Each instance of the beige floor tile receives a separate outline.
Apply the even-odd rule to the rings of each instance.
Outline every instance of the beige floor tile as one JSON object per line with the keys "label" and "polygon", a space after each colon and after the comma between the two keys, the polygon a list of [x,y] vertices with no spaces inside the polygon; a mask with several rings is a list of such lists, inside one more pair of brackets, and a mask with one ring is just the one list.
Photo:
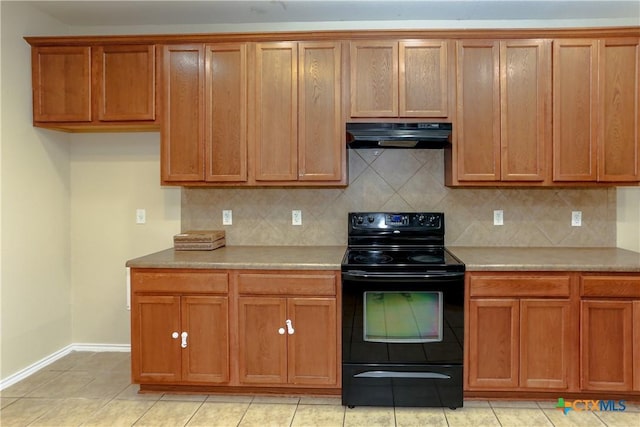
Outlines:
{"label": "beige floor tile", "polygon": [[319,427],[342,426],[344,421],[345,411],[345,407],[337,405],[317,405],[319,404],[303,405],[301,404],[297,406],[291,427]]}
{"label": "beige floor tile", "polygon": [[4,407],[9,405],[19,399],[15,397],[0,397],[0,408],[4,408]]}
{"label": "beige floor tile", "polygon": [[393,408],[385,407],[374,407],[358,406],[354,408],[347,408],[345,412],[344,425],[346,427],[365,427],[374,426],[378,427],[395,426],[395,417]]}
{"label": "beige floor tile", "polygon": [[520,408],[493,408],[494,412],[498,419],[498,420],[503,427],[519,426],[524,427],[529,427],[533,426],[540,427],[546,426],[553,427],[553,425],[542,410],[538,408],[534,409]]}
{"label": "beige floor tile", "polygon": [[60,370],[64,371],[72,369],[79,364],[83,363],[87,360],[91,358],[96,353],[92,352],[82,352],[74,351],[52,363],[45,368],[47,370]]}
{"label": "beige floor tile", "polygon": [[609,427],[636,427],[640,426],[640,412],[627,412],[626,410],[622,412],[600,411],[595,413],[597,417]]}
{"label": "beige floor tile", "polygon": [[107,427],[118,426],[131,426],[149,410],[156,402],[143,401],[117,400],[113,400],[100,409],[95,413],[85,422],[84,426],[103,426]]}
{"label": "beige floor tile", "polygon": [[582,412],[570,411],[565,415],[561,409],[544,409],[543,411],[548,418],[550,419],[554,426],[559,427],[579,426],[580,427],[601,427],[605,425],[594,413],[585,411]]}
{"label": "beige floor tile", "polygon": [[73,367],[73,370],[100,371],[110,371],[115,370],[120,367],[125,363],[130,363],[130,353],[126,352],[96,352],[90,357],[82,360]]}
{"label": "beige floor tile", "polygon": [[108,402],[107,400],[101,400],[77,398],[70,398],[59,400],[57,406],[47,412],[28,426],[79,426],[98,410]]}
{"label": "beige floor tile", "polygon": [[491,406],[489,401],[485,400],[464,400],[463,403],[463,408],[490,408]]}
{"label": "beige floor tile", "polygon": [[78,392],[94,380],[94,376],[85,371],[65,371],[50,381],[44,384],[40,387],[28,393],[26,397],[44,397],[57,398],[78,397],[81,395]]}
{"label": "beige floor tile", "polygon": [[15,384],[2,390],[2,397],[23,397],[50,381],[61,375],[63,373],[59,371],[40,370]]}
{"label": "beige floor tile", "polygon": [[279,404],[251,403],[239,425],[242,427],[248,427],[253,426],[257,427],[274,426],[289,426],[293,418],[297,405],[295,404]]}
{"label": "beige floor tile", "polygon": [[115,399],[126,400],[136,400],[153,401],[157,401],[161,399],[163,395],[162,393],[139,393],[139,384],[131,384],[127,387],[116,396]]}
{"label": "beige floor tile", "polygon": [[628,412],[640,412],[640,402],[631,402],[625,401],[625,405],[626,407],[625,411]]}
{"label": "beige floor tile", "polygon": [[465,426],[481,427],[490,426],[500,426],[500,424],[492,409],[491,408],[473,407],[465,407],[454,410],[446,409],[444,410],[447,421],[450,426],[458,427]]}
{"label": "beige floor tile", "polygon": [[32,422],[57,406],[58,401],[53,399],[27,398],[21,398],[5,408],[4,407],[0,413],[1,426],[25,426]]}
{"label": "beige floor tile", "polygon": [[249,406],[249,402],[239,402],[235,403],[219,402],[205,402],[200,407],[188,423],[187,426],[192,427],[218,427],[237,426],[240,422]]}
{"label": "beige floor tile", "polygon": [[342,405],[341,397],[315,397],[305,396],[300,398],[299,404],[302,405]]}
{"label": "beige floor tile", "polygon": [[201,402],[169,401],[157,401],[135,424],[136,427],[165,427],[184,426],[198,410],[202,404]]}
{"label": "beige floor tile", "polygon": [[100,375],[84,387],[76,392],[74,396],[96,399],[112,399],[121,393],[131,385],[129,377],[121,374],[117,374],[112,376]]}
{"label": "beige floor tile", "polygon": [[395,408],[395,419],[397,427],[406,427],[413,426],[417,427],[430,426],[436,427],[437,426],[448,426],[447,420],[445,416],[443,408]]}
{"label": "beige floor tile", "polygon": [[208,395],[206,402],[234,403],[251,403],[255,397],[247,395]]}
{"label": "beige floor tile", "polygon": [[536,409],[540,409],[536,401],[531,401],[506,400],[505,400],[500,400],[496,401],[489,401],[491,408],[515,408]]}
{"label": "beige floor tile", "polygon": [[291,404],[298,404],[300,399],[299,397],[281,396],[255,396],[252,401],[252,403],[270,403]]}
{"label": "beige floor tile", "polygon": [[162,401],[182,401],[199,402],[203,402],[207,399],[208,395],[204,394],[165,394],[159,399]]}

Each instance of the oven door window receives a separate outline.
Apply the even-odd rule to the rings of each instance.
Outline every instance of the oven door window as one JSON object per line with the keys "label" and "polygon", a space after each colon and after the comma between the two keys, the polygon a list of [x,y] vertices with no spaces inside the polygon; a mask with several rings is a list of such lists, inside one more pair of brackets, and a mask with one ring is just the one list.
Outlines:
{"label": "oven door window", "polygon": [[418,343],[441,342],[443,334],[443,292],[414,291],[409,292],[375,291],[364,291],[364,319],[363,338],[365,342],[396,343]]}

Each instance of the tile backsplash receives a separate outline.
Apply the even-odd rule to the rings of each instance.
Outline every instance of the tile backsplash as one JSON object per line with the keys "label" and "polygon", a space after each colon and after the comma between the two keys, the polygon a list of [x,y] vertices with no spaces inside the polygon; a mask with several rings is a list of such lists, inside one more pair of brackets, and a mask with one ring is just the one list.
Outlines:
{"label": "tile backsplash", "polygon": [[[450,246],[556,246],[575,247],[616,246],[616,188],[449,188],[444,186],[444,150],[349,150],[349,186],[343,189],[265,188],[183,188],[181,229],[226,229],[227,245],[345,245],[347,237],[347,213],[351,211],[441,211],[445,213],[446,229],[446,244]],[[233,213],[233,226],[222,226],[222,209],[231,209]],[[291,212],[294,208],[302,211],[302,226],[291,226]],[[504,211],[504,226],[493,226],[493,212],[496,208]],[[582,227],[571,227],[571,211],[582,211]]]}

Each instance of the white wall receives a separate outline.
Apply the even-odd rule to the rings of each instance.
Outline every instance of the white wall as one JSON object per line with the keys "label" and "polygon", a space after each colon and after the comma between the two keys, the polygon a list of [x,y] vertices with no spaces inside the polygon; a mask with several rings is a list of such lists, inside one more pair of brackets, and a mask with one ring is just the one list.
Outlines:
{"label": "white wall", "polygon": [[2,267],[0,276],[1,300],[1,363],[0,378],[4,378],[68,345],[72,334],[71,310],[70,233],[70,183],[68,135],[32,128],[30,58],[30,48],[22,38],[24,34],[64,34],[67,30],[64,26],[22,4],[1,2],[1,95],[1,190],[0,195],[2,206],[1,235]]}
{"label": "white wall", "polygon": [[[180,187],[160,187],[160,140],[158,132],[150,133],[73,134],[71,138],[71,254],[73,292],[72,317],[74,343],[129,344],[129,313],[126,309],[125,262],[129,259],[171,247],[173,235],[180,231]],[[136,208],[146,208],[146,224],[135,224]]]}

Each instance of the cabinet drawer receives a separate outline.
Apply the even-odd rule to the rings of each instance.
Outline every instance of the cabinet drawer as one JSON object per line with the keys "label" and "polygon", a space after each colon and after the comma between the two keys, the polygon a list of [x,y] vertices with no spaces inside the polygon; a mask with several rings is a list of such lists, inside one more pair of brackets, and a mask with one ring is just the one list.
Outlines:
{"label": "cabinet drawer", "polygon": [[290,294],[295,295],[332,296],[336,295],[336,277],[332,274],[321,275],[289,274],[280,275],[278,274],[238,274],[238,288],[240,294],[263,295],[269,294],[284,295]]}
{"label": "cabinet drawer", "polygon": [[571,276],[486,276],[474,277],[470,277],[470,297],[569,297]]}
{"label": "cabinet drawer", "polygon": [[144,272],[132,271],[132,292],[136,293],[145,292],[197,293],[228,293],[228,273],[224,272],[213,272],[204,270],[202,271],[156,271]]}
{"label": "cabinet drawer", "polygon": [[581,296],[590,297],[613,297],[636,298],[640,298],[640,276],[582,276],[580,290]]}

